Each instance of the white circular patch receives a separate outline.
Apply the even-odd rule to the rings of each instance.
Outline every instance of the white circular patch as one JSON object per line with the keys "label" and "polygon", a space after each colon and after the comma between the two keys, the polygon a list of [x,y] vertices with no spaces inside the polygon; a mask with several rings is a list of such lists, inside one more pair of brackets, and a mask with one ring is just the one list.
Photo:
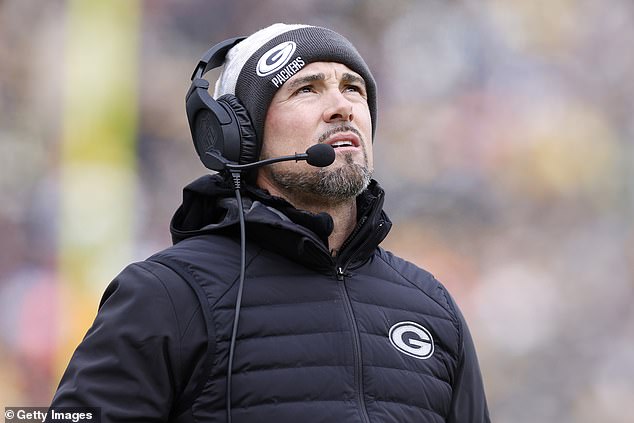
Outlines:
{"label": "white circular patch", "polygon": [[296,48],[296,43],[292,41],[288,41],[277,45],[269,50],[261,56],[257,63],[256,69],[257,75],[263,77],[271,74],[282,68],[290,59]]}
{"label": "white circular patch", "polygon": [[413,322],[399,322],[392,326],[389,331],[389,339],[393,346],[400,352],[418,359],[426,359],[432,356],[434,349],[434,343],[430,332],[425,327]]}

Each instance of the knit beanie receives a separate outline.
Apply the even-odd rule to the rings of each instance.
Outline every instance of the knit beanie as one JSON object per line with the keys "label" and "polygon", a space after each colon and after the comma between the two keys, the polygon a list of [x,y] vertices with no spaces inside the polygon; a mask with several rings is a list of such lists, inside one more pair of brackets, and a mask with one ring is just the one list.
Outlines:
{"label": "knit beanie", "polygon": [[304,25],[290,25],[277,23],[256,32],[230,49],[226,56],[223,68],[215,86],[214,99],[226,94],[234,94],[245,107],[250,116],[260,145],[263,139],[264,123],[268,109],[274,95],[283,84],[306,65],[313,62],[334,62],[343,64],[358,74],[365,80],[367,99],[371,117],[373,138],[376,127],[376,87],[374,79],[367,65],[353,45],[341,35],[326,28]]}

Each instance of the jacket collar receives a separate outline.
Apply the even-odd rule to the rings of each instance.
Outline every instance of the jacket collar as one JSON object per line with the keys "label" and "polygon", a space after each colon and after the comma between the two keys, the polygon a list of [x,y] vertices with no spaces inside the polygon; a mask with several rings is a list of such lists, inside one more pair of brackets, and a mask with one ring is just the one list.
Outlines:
{"label": "jacket collar", "polygon": [[[330,257],[327,240],[333,228],[332,218],[326,213],[313,214],[296,208],[282,198],[270,196],[266,191],[250,186],[246,186],[243,201],[248,238],[267,248],[310,267],[331,268],[336,263],[345,262],[352,265],[367,260],[389,231],[392,223],[383,211],[384,192],[377,182],[373,180],[365,191],[357,197],[357,210],[358,224],[344,244],[337,258]],[[187,238],[204,234],[237,234],[239,229],[238,209],[233,190],[227,181],[218,175],[206,175],[196,180],[183,189],[183,202],[173,216],[170,227],[172,239],[175,244]]]}

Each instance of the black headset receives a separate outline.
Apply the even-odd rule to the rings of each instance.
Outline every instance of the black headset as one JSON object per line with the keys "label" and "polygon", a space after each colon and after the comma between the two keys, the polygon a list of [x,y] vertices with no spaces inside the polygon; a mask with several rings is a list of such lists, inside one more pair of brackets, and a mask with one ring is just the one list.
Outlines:
{"label": "black headset", "polygon": [[[195,149],[202,162],[207,168],[217,171],[230,171],[226,165],[238,165],[251,163],[257,160],[260,148],[248,111],[234,95],[224,95],[215,100],[208,91],[209,82],[202,77],[210,70],[222,66],[228,50],[247,37],[236,37],[224,41],[212,47],[202,56],[191,77],[192,83],[186,95],[186,111]],[[240,273],[227,367],[226,402],[227,423],[232,423],[231,402],[231,386],[233,362],[246,269],[246,228],[242,200],[240,192],[240,171],[232,173],[235,193],[239,210],[240,234]]]}
{"label": "black headset", "polygon": [[223,65],[227,52],[247,37],[235,37],[217,44],[211,48],[202,56],[191,77],[192,83],[186,95],[186,112],[193,141],[196,151],[204,165],[209,169],[216,171],[224,171],[227,164],[245,164],[254,162],[259,158],[260,146],[249,113],[235,95],[226,94],[215,100],[209,93],[209,82],[202,77],[209,71]]}

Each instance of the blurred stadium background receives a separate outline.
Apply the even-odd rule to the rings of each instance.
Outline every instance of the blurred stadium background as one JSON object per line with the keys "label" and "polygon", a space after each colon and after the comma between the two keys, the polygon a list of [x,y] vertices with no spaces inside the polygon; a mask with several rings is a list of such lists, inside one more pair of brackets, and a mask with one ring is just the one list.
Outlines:
{"label": "blurred stadium background", "polygon": [[275,21],[328,26],[350,38],[370,64],[378,83],[380,101],[375,176],[387,190],[387,210],[396,225],[384,246],[430,270],[451,289],[468,319],[478,348],[493,420],[502,423],[556,422],[603,423],[631,422],[634,411],[634,59],[634,3],[630,0],[396,0],[68,1],[0,0],[0,403],[4,406],[47,406],[70,355],[90,324],[105,286],[124,266],[170,244],[167,223],[179,202],[182,185],[206,172],[193,152],[184,111],[184,97],[192,70],[200,55],[215,42],[240,34],[248,34]]}

